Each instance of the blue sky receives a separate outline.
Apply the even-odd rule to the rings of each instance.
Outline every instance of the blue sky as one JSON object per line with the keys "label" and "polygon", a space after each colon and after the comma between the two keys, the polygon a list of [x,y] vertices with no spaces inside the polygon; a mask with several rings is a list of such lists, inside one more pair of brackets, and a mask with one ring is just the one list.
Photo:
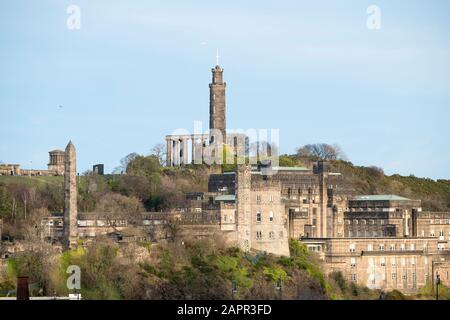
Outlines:
{"label": "blue sky", "polygon": [[[62,149],[71,138],[77,147],[79,171],[89,170],[94,163],[104,163],[108,172],[119,164],[120,159],[131,152],[148,153],[153,145],[164,141],[164,136],[179,128],[193,129],[193,121],[200,120],[208,124],[210,70],[215,63],[216,48],[219,48],[227,86],[227,124],[229,128],[280,128],[280,152],[293,153],[297,147],[308,143],[323,142],[339,144],[354,164],[382,166],[388,174],[396,173],[437,178],[450,178],[449,122],[450,118],[450,1],[378,0],[316,1],[162,1],[50,0],[32,1],[17,0],[0,2],[0,161],[20,164],[24,167],[46,168],[48,151],[57,148]],[[81,30],[68,30],[66,8],[73,3],[81,8]],[[373,3],[381,8],[381,30],[368,30],[366,8]]]}

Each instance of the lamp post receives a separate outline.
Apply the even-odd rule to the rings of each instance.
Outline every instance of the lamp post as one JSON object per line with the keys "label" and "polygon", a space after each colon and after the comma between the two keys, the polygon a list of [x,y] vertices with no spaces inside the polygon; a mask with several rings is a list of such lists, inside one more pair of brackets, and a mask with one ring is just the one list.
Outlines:
{"label": "lamp post", "polygon": [[277,281],[276,289],[279,291],[279,300],[282,300],[282,280],[280,277]]}
{"label": "lamp post", "polygon": [[237,292],[237,284],[236,280],[233,280],[232,283],[232,300],[234,300],[235,296],[235,295]]}

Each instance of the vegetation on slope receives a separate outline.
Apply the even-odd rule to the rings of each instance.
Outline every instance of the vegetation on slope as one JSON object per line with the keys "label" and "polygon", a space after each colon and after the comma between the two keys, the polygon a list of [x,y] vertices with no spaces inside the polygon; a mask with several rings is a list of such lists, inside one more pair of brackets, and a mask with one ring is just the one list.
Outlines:
{"label": "vegetation on slope", "polygon": [[[69,265],[77,265],[81,268],[82,280],[81,295],[86,299],[272,299],[377,299],[380,292],[350,284],[339,274],[333,274],[330,278],[324,274],[315,253],[309,253],[304,245],[293,239],[290,244],[291,257],[278,257],[255,252],[251,254],[243,252],[237,248],[227,248],[220,238],[151,245],[144,243],[138,246],[131,244],[123,247],[106,241],[101,241],[91,246],[56,255],[49,255],[47,250],[25,252],[20,255],[8,259],[6,271],[0,275],[0,291],[14,290],[15,280],[18,275],[28,275],[36,288],[34,295],[65,295],[69,293],[65,286],[68,275],[65,271]],[[232,293],[232,281],[237,283],[237,293]],[[281,282],[281,290],[277,287]]]}

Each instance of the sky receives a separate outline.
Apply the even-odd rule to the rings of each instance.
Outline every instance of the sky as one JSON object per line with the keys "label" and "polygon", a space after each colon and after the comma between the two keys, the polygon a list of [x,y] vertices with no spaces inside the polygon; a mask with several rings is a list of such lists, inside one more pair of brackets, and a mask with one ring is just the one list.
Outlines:
{"label": "sky", "polygon": [[[382,167],[388,175],[396,173],[436,179],[450,179],[450,19],[450,1],[383,0],[245,1],[171,1],[45,0],[35,1],[15,0],[0,2],[0,160],[4,163],[19,163],[24,168],[46,168],[49,150],[64,149],[70,139],[77,148],[79,173],[91,168],[93,164],[104,163],[107,172],[111,172],[124,156],[132,152],[148,154],[153,146],[164,141],[164,137],[180,127],[193,132],[194,121],[202,121],[207,130],[209,115],[209,84],[218,48],[227,88],[227,128],[280,129],[280,153],[294,153],[297,147],[311,143],[339,144],[353,164]],[[369,29],[367,7],[374,4],[380,8],[380,29]],[[71,4],[80,8],[80,29],[69,29],[66,21],[74,16],[66,11]]]}

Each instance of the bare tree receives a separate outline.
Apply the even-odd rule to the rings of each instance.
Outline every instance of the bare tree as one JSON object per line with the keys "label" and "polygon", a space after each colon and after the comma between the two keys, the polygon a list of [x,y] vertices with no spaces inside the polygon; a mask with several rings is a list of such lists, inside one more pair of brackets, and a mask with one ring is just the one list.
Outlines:
{"label": "bare tree", "polygon": [[126,157],[122,158],[120,162],[120,166],[116,167],[113,171],[113,173],[117,174],[121,174],[125,172],[126,172],[127,168],[129,163],[138,157],[140,155],[134,152],[129,154]]}
{"label": "bare tree", "polygon": [[161,144],[156,144],[151,150],[151,155],[153,155],[157,157],[161,166],[164,165],[165,165],[165,158],[166,152],[164,144],[159,143]]}
{"label": "bare tree", "polygon": [[308,158],[314,160],[323,160],[325,161],[346,159],[345,154],[339,146],[335,144],[331,145],[324,143],[319,143],[315,144],[308,144],[304,146],[297,149],[297,156],[301,158]]}

